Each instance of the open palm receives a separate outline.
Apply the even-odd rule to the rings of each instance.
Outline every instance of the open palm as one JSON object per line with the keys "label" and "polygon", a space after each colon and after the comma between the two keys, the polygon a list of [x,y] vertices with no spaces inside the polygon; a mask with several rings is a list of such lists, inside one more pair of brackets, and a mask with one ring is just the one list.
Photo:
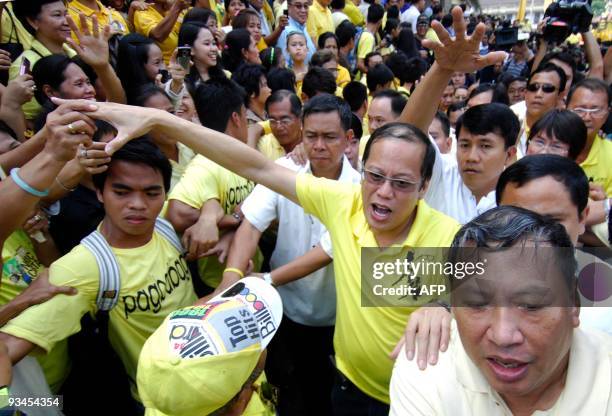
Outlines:
{"label": "open palm", "polygon": [[91,18],[92,22],[92,30],[90,31],[87,22],[87,17],[80,12],[79,17],[81,25],[80,31],[73,19],[69,15],[67,18],[68,22],[78,41],[77,43],[71,38],[66,40],[70,45],[74,49],[84,62],[94,68],[107,65],[109,61],[109,47],[108,42],[111,35],[111,28],[107,25],[101,31],[100,29],[97,17],[94,14]]}

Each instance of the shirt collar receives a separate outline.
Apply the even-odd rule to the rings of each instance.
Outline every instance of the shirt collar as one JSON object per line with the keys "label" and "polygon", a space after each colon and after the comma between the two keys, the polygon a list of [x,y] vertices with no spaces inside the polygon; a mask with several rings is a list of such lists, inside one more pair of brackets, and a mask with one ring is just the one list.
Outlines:
{"label": "shirt collar", "polygon": [[319,11],[324,12],[329,9],[319,4],[318,1],[314,0],[313,1],[312,7],[313,6],[319,10]]}
{"label": "shirt collar", "polygon": [[603,140],[598,133],[594,139],[594,140],[586,159],[581,163],[581,166],[585,166],[596,165],[597,163],[598,156],[602,150],[600,149],[602,144]]}
{"label": "shirt collar", "polygon": [[[69,3],[68,7],[74,11],[78,13],[82,13],[87,16],[91,16],[96,13],[96,10],[90,8],[76,0],[74,0]],[[101,14],[105,14],[106,15],[111,13],[99,0],[95,0],[98,6]]]}

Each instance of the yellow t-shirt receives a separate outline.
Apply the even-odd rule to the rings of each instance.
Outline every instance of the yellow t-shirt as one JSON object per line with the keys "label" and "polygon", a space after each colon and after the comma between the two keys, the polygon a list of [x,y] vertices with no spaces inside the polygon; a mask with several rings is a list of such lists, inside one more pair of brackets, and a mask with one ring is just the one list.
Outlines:
{"label": "yellow t-shirt", "polygon": [[1,43],[22,43],[24,50],[30,49],[34,38],[25,28],[19,19],[14,14],[12,5],[9,1],[6,5],[2,14],[1,22],[2,32]]}
{"label": "yellow t-shirt", "polygon": [[612,196],[612,143],[608,140],[604,139],[597,135],[594,140],[592,147],[587,157],[580,165],[591,182],[602,185],[608,197]]}
{"label": "yellow t-shirt", "polygon": [[[134,24],[136,32],[148,37],[150,33],[164,18],[154,7],[150,6],[145,10],[134,12]],[[178,44],[178,35],[185,13],[186,15],[187,10],[183,10],[174,25],[172,30],[166,39],[161,42],[156,42],[162,51],[165,64],[168,65],[172,54]]]}
{"label": "yellow t-shirt", "polygon": [[171,185],[170,189],[172,190],[179,182],[182,176],[186,170],[188,165],[192,161],[196,154],[192,149],[186,146],[179,142],[177,142],[178,152],[178,162],[170,159],[170,161],[172,168]]}
{"label": "yellow t-shirt", "polygon": [[326,7],[321,6],[318,1],[314,0],[312,5],[309,8],[309,12],[306,24],[307,31],[315,45],[317,44],[317,39],[322,33],[329,32],[335,33],[331,11]]}
{"label": "yellow t-shirt", "polygon": [[[2,250],[2,281],[0,287],[0,305],[6,305],[26,289],[38,276],[45,267],[39,262],[31,240],[23,230],[17,230],[10,235],[4,243]],[[53,392],[57,392],[60,388],[69,372],[70,364],[66,340],[60,342],[46,355],[36,357],[43,370],[46,380]]]}
{"label": "yellow t-shirt", "polygon": [[353,1],[347,1],[343,10],[342,10],[344,14],[346,14],[350,21],[356,26],[365,26],[365,20],[363,15],[360,11],[358,7],[354,5]]}
{"label": "yellow t-shirt", "polygon": [[[128,34],[130,31],[127,23],[123,17],[118,11],[110,9],[105,6],[98,0],[96,0],[99,10],[97,11],[88,7],[77,0],[71,0],[67,6],[68,12],[80,30],[82,29],[80,20],[79,13],[83,13],[87,18],[87,25],[91,31],[92,25],[92,18],[95,14],[101,28],[111,24],[111,28],[122,34]],[[72,36],[75,41],[78,39],[76,37],[73,32]]]}
{"label": "yellow t-shirt", "polygon": [[[141,247],[130,249],[111,248],[120,269],[121,286],[116,306],[109,313],[109,338],[112,346],[121,359],[130,380],[136,380],[137,361],[143,344],[171,311],[193,304],[196,300],[189,270],[183,257],[170,242],[155,231],[151,240]],[[80,330],[80,319],[87,313],[95,313],[100,278],[98,265],[93,254],[82,245],[78,245],[69,253],[52,264],[50,268],[50,282],[55,285],[75,287],[79,292],[74,296],[58,295],[44,303],[30,307],[1,328],[2,332],[25,339],[49,352],[57,343]],[[131,392],[137,397],[134,384]]]}
{"label": "yellow t-shirt", "polygon": [[[408,318],[414,308],[386,307],[361,307],[361,248],[366,247],[378,247],[377,243],[364,215],[360,185],[347,186],[346,184],[301,173],[297,178],[296,189],[299,201],[306,213],[314,214],[328,228],[334,249],[334,268],[337,298],[337,309],[334,342],[337,366],[360,390],[382,402],[389,403],[389,385],[393,364],[388,356],[403,334]],[[448,247],[460,225],[455,220],[429,207],[424,201],[420,200],[417,207],[417,213],[408,236],[401,246],[410,247]]]}
{"label": "yellow t-shirt", "polygon": [[[51,55],[52,53],[41,43],[38,40],[34,39],[31,44],[31,48],[23,52],[11,65],[9,69],[9,81],[19,76],[20,68],[24,57],[30,61],[30,69],[33,69],[37,61],[44,57]],[[35,120],[41,110],[41,106],[35,98],[33,98],[21,107],[27,120]],[[72,57],[76,55],[76,52],[70,48],[66,43],[63,46],[64,51],[68,57]]]}
{"label": "yellow t-shirt", "polygon": [[270,133],[263,136],[258,142],[257,149],[269,159],[274,161],[286,155],[285,151],[273,134]]}
{"label": "yellow t-shirt", "polygon": [[365,29],[359,39],[358,49],[357,50],[357,59],[364,59],[366,55],[374,50],[376,44],[374,35],[373,35]]}
{"label": "yellow t-shirt", "polygon": [[[251,181],[237,175],[201,155],[197,155],[188,166],[182,178],[169,195],[168,200],[177,200],[199,210],[205,202],[211,199],[218,199],[226,215],[231,215],[234,211],[235,207],[241,203],[251,192],[255,184]],[[209,256],[199,260],[198,267],[201,279],[210,287],[216,287],[220,283],[224,266],[218,260],[216,256]]]}
{"label": "yellow t-shirt", "polygon": [[[351,81],[351,77],[349,72],[348,69],[341,65],[338,65],[338,71],[336,81],[337,86],[341,88],[342,88]],[[339,96],[342,98],[342,95]]]}
{"label": "yellow t-shirt", "polygon": [[263,35],[258,42],[257,45],[258,51],[260,52],[268,47],[268,46],[265,41],[263,37]]}

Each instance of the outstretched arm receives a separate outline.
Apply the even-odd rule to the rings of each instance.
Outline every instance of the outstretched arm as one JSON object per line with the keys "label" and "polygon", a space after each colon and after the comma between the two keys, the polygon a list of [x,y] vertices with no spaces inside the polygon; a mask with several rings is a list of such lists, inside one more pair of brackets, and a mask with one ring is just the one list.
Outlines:
{"label": "outstretched arm", "polygon": [[461,8],[456,7],[452,10],[453,22],[453,27],[457,36],[453,39],[438,21],[433,21],[431,25],[438,36],[439,42],[427,39],[423,41],[423,46],[434,51],[436,61],[424,78],[417,86],[400,117],[400,121],[412,124],[426,133],[436,112],[440,98],[453,72],[457,71],[470,73],[503,60],[506,56],[505,52],[492,52],[482,57],[479,53],[479,45],[485,33],[485,26],[481,23],[477,25],[472,36],[466,36],[466,26]]}
{"label": "outstretched arm", "polygon": [[[268,159],[259,152],[243,143],[227,135],[179,118],[165,111],[149,108],[122,105],[113,103],[96,103],[96,110],[84,113],[91,117],[107,121],[117,129],[118,133],[115,139],[107,144],[106,152],[111,154],[131,139],[141,136],[154,128],[159,132],[175,139],[218,164],[239,175],[267,187],[297,203],[296,182],[296,173],[279,165]],[[57,105],[68,101],[52,98]],[[79,104],[91,104],[90,102],[75,100]]]}

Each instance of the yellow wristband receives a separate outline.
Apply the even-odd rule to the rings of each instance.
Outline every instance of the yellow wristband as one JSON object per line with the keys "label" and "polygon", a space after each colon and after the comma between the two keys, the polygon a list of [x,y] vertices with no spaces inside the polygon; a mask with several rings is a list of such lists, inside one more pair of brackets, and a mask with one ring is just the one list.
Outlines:
{"label": "yellow wristband", "polygon": [[240,269],[236,268],[235,268],[229,267],[231,268],[226,268],[223,273],[229,272],[233,272],[237,274],[242,278],[244,278],[244,274]]}

